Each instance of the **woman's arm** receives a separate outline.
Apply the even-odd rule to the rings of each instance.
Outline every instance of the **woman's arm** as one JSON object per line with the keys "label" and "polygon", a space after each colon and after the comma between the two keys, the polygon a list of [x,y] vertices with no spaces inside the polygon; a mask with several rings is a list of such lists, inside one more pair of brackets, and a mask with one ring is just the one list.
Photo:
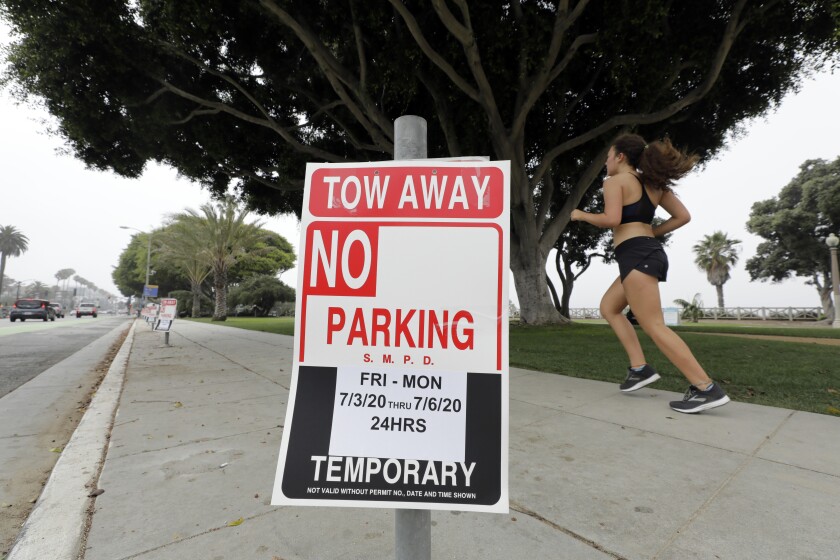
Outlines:
{"label": "woman's arm", "polygon": [[666,191],[660,199],[659,205],[667,211],[671,217],[667,220],[653,229],[653,233],[654,237],[660,237],[677,229],[688,223],[691,218],[690,213],[680,200],[670,191]]}
{"label": "woman's arm", "polygon": [[577,209],[572,211],[570,218],[573,221],[585,221],[597,227],[606,228],[613,228],[619,225],[621,220],[622,198],[622,191],[621,186],[617,179],[613,178],[608,178],[603,182],[604,204],[605,208],[603,213],[596,214],[582,211]]}

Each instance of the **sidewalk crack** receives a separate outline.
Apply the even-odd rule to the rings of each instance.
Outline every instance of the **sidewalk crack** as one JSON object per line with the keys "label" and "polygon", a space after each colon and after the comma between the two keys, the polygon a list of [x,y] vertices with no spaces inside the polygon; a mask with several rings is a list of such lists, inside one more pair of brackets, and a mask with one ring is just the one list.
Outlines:
{"label": "sidewalk crack", "polygon": [[797,411],[791,411],[778,425],[750,454],[745,456],[743,460],[739,465],[697,509],[671,536],[653,556],[652,559],[655,560],[661,556],[674,542],[702,513],[706,511],[723,490],[728,487],[733,480],[755,459],[759,451],[774,437]]}
{"label": "sidewalk crack", "polygon": [[563,527],[532,510],[526,508],[518,503],[510,501],[510,509],[532,518],[554,529],[563,533],[588,546],[608,555],[617,560],[628,560],[624,556],[605,548],[596,542],[568,529]]}
{"label": "sidewalk crack", "polygon": [[289,388],[281,383],[270,378],[251,369],[245,365],[234,360],[225,355],[220,353],[215,350],[196,341],[180,333],[180,336],[198,346],[213,353],[238,366],[253,374],[258,376],[287,390],[288,392]]}

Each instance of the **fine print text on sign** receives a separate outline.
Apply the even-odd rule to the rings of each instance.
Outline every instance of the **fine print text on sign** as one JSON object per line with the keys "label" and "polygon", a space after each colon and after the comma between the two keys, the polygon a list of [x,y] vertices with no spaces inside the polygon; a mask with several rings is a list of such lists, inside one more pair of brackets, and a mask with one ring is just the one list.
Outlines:
{"label": "fine print text on sign", "polygon": [[293,379],[272,502],[277,504],[387,507],[507,512],[507,414],[508,380],[507,349],[509,163],[415,162],[309,165],[302,223]]}

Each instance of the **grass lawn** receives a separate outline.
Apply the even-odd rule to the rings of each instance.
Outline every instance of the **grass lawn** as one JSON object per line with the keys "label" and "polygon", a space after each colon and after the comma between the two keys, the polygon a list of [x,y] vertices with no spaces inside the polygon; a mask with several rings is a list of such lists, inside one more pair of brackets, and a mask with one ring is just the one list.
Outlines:
{"label": "grass lawn", "polygon": [[[728,394],[738,401],[840,416],[840,346],[833,346],[770,340],[757,340],[720,336],[708,336],[708,333],[739,333],[821,338],[840,338],[836,329],[807,328],[742,327],[735,325],[702,324],[675,327],[711,376],[723,384]],[[510,326],[510,366],[616,383],[623,381],[628,360],[608,325],[576,323],[568,326],[534,327],[514,325]],[[637,329],[647,358],[657,369],[663,378],[655,384],[654,388],[683,392],[688,383],[657,349],[646,335]],[[294,335],[294,318],[265,318],[232,317],[214,324],[288,335]]]}
{"label": "grass lawn", "polygon": [[[695,329],[706,333],[715,332],[713,328],[684,328],[675,328],[691,348],[698,360],[715,380],[721,382],[730,396],[738,401],[820,413],[840,415],[840,347],[816,344],[749,339],[691,333]],[[558,327],[536,327],[510,326],[510,366],[618,383],[623,380],[627,366],[627,357],[608,325],[573,325]],[[657,369],[663,378],[652,387],[665,390],[684,391],[688,385],[682,375],[675,369],[641,330],[637,329],[646,357]],[[815,336],[815,331],[832,329],[775,329],[758,327],[761,334],[807,337]],[[754,329],[745,326],[744,330],[727,325],[725,332],[749,333]]]}

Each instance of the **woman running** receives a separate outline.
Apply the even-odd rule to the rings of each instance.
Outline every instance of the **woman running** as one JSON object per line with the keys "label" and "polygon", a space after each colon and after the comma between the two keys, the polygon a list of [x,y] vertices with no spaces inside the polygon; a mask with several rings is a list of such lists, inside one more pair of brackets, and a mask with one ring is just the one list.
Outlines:
{"label": "woman running", "polygon": [[[730,401],[724,390],[709,377],[684,341],[664,324],[658,283],[666,281],[668,266],[667,257],[658,238],[688,223],[690,219],[689,212],[672,191],[673,184],[691,170],[698,158],[684,153],[675,148],[668,139],[647,143],[640,135],[628,134],[619,137],[610,148],[606,160],[607,179],[603,182],[604,212],[596,214],[575,210],[571,214],[572,221],[585,221],[597,227],[613,229],[615,252],[620,274],[603,296],[600,306],[601,315],[607,320],[627,353],[630,364],[626,379],[619,387],[622,392],[632,392],[658,380],[660,376],[646,360],[634,328],[622,313],[629,303],[640,326],[662,352],[691,383],[682,400],[670,402],[670,408],[683,413],[695,413],[724,405]],[[663,207],[671,217],[654,228],[652,223],[656,207]]]}

